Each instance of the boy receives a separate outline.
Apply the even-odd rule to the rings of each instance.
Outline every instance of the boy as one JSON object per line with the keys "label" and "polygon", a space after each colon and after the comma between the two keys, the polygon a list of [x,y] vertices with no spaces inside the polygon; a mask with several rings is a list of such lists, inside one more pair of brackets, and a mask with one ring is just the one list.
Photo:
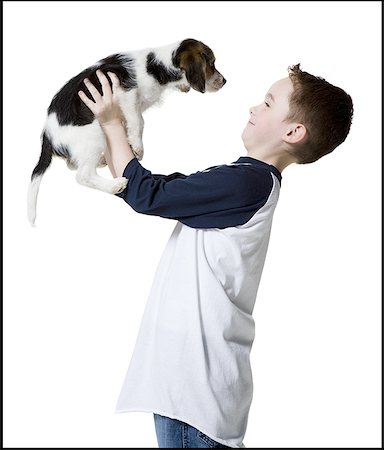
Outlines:
{"label": "boy", "polygon": [[282,172],[289,164],[313,162],[335,149],[348,136],[353,114],[352,99],[343,90],[301,70],[299,64],[288,68],[289,76],[272,84],[263,103],[250,109],[250,118],[241,136],[248,154],[231,164],[213,167],[187,176],[177,173],[168,176],[153,175],[138,162],[129,146],[114,93],[119,89],[118,78],[111,72],[112,90],[105,75],[98,72],[104,94],[102,96],[88,80],[84,80],[95,102],[88,99],[82,91],[80,97],[98,119],[107,139],[109,151],[105,156],[113,177],[124,175],[129,180],[126,189],[118,195],[137,211],[178,220],[157,269],[130,365],[118,402],[117,411],[145,411],[154,413],[157,438],[161,448],[245,447],[243,443],[252,396],[252,377],[249,357],[254,335],[253,308],[267,250],[274,210],[278,199]]}

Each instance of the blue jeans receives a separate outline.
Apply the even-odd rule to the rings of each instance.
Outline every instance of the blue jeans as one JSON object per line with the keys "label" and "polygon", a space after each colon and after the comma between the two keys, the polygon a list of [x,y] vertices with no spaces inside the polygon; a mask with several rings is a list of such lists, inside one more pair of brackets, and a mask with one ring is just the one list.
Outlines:
{"label": "blue jeans", "polygon": [[213,440],[195,428],[183,422],[156,414],[154,414],[154,417],[156,432],[159,448],[230,448]]}

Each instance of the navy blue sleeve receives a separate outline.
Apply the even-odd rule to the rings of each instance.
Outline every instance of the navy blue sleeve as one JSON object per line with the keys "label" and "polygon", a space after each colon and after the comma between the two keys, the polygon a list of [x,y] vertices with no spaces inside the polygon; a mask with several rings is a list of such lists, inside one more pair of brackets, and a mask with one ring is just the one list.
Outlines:
{"label": "navy blue sleeve", "polygon": [[260,170],[244,165],[238,164],[217,166],[188,176],[178,173],[169,176],[155,175],[141,165],[136,158],[129,162],[122,175],[129,180],[125,190],[117,195],[124,199],[134,210],[140,213],[160,216],[177,220],[193,228],[223,228],[244,224],[265,204],[271,191],[273,183],[271,174],[265,170]]}

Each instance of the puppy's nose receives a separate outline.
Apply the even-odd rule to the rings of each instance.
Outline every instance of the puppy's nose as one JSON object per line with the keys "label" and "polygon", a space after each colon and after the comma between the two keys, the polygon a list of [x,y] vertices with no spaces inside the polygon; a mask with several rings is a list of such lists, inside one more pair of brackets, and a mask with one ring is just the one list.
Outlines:
{"label": "puppy's nose", "polygon": [[222,81],[222,85],[224,85],[226,83],[226,79],[223,77]]}

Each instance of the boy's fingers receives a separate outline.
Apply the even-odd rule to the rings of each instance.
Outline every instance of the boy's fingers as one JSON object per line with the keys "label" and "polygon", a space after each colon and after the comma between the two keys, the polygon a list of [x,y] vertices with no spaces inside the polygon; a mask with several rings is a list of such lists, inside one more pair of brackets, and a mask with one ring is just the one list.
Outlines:
{"label": "boy's fingers", "polygon": [[81,99],[92,112],[95,105],[95,103],[89,99],[83,91],[79,91],[78,94]]}
{"label": "boy's fingers", "polygon": [[96,72],[97,75],[102,86],[102,89],[103,95],[108,95],[112,94],[112,93],[109,82],[107,78],[104,74],[99,68]]}
{"label": "boy's fingers", "polygon": [[96,101],[100,100],[101,96],[99,92],[93,84],[86,78],[84,80],[84,84],[85,84],[88,90],[91,94],[94,100]]}
{"label": "boy's fingers", "polygon": [[111,72],[107,72],[112,82],[113,86],[114,87],[118,87],[120,86],[120,82],[119,79],[115,73]]}

